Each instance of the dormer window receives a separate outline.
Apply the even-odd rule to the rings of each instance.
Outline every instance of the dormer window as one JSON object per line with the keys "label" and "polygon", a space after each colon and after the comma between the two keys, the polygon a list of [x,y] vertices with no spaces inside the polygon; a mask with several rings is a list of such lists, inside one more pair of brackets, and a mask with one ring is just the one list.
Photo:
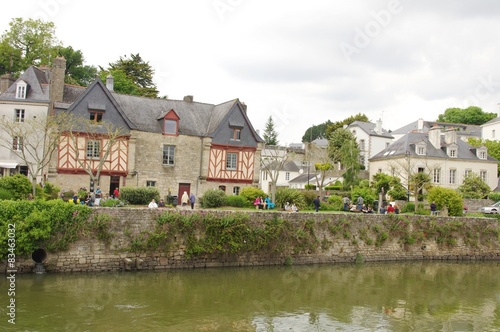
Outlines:
{"label": "dormer window", "polygon": [[232,139],[235,140],[239,141],[241,138],[241,129],[234,128],[233,131]]}
{"label": "dormer window", "polygon": [[483,146],[477,149],[477,156],[479,159],[486,160],[488,155],[487,152],[487,148]]}
{"label": "dormer window", "polygon": [[90,115],[90,120],[91,122],[100,123],[102,122],[103,115],[104,113],[100,111],[89,111]]}
{"label": "dormer window", "polygon": [[16,99],[26,99],[27,87],[27,83],[23,81],[19,81],[17,84],[16,91]]}
{"label": "dormer window", "polygon": [[162,121],[162,133],[165,135],[170,135],[177,136],[179,131],[179,121],[180,119],[174,110],[172,109],[160,118]]}
{"label": "dormer window", "polygon": [[418,155],[426,155],[426,144],[423,142],[421,142],[417,144],[415,148],[416,151],[414,152]]}
{"label": "dormer window", "polygon": [[458,145],[454,143],[447,146],[447,155],[451,158],[457,158],[458,156]]}

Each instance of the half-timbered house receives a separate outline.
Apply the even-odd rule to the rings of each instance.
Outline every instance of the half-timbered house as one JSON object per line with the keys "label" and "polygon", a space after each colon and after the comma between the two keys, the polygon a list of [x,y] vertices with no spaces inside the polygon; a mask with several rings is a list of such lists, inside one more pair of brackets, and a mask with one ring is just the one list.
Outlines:
{"label": "half-timbered house", "polygon": [[64,190],[76,190],[81,187],[94,187],[85,168],[95,170],[101,165],[99,183],[103,192],[111,195],[115,188],[126,186],[136,187],[151,186],[157,187],[162,197],[169,195],[180,197],[184,191],[200,196],[207,190],[222,189],[228,194],[237,194],[243,186],[257,186],[259,179],[259,162],[262,140],[253,127],[246,113],[246,105],[236,99],[217,105],[195,102],[192,96],[186,96],[183,100],[155,99],[113,93],[113,81],[110,76],[105,84],[98,79],[71,105],[59,105],[57,112],[70,112],[75,116],[95,120],[97,127],[112,123],[114,128],[120,128],[120,135],[116,137],[106,157],[102,155],[109,140],[106,129],[97,134],[76,128],[61,139],[59,148],[49,178]]}

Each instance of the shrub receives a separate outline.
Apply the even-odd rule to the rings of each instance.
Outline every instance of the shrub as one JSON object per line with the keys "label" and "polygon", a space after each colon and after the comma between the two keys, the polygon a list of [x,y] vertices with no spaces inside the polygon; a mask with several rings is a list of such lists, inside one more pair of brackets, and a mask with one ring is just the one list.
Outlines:
{"label": "shrub", "polygon": [[248,207],[249,205],[247,201],[244,197],[237,195],[226,196],[226,204],[227,206],[236,207]]}
{"label": "shrub", "polygon": [[407,202],[407,203],[403,205],[401,209],[401,213],[415,212],[415,204],[412,202]]}
{"label": "shrub", "polygon": [[204,208],[215,208],[220,207],[225,205],[226,201],[226,197],[225,192],[219,189],[215,190],[209,190],[205,192],[201,198],[200,203],[203,209]]}
{"label": "shrub", "polygon": [[56,199],[58,198],[58,194],[60,190],[60,188],[48,182],[46,182],[44,187],[43,189],[46,199],[51,200]]}
{"label": "shrub", "polygon": [[307,190],[316,190],[316,185],[312,184],[308,184],[303,187]]}
{"label": "shrub", "polygon": [[32,184],[30,180],[25,176],[20,174],[16,174],[12,176],[0,177],[0,188],[10,191],[14,199],[26,199],[31,192],[32,194]]}
{"label": "shrub", "polygon": [[445,206],[448,208],[448,216],[463,216],[463,200],[459,193],[453,189],[440,187],[434,187],[429,190],[428,197],[429,202],[434,201],[439,211]]}
{"label": "shrub", "polygon": [[286,188],[281,188],[277,190],[276,195],[276,201],[275,203],[277,208],[283,208],[288,201],[290,204],[294,204],[298,207],[299,211],[300,209],[304,209],[306,206],[304,198],[300,191],[296,189]]}
{"label": "shrub", "polygon": [[302,190],[300,192],[304,198],[305,204],[307,206],[312,206],[313,204],[313,200],[318,196],[318,192],[314,190]]}
{"label": "shrub", "polygon": [[331,206],[333,211],[342,211],[343,209],[343,201],[342,197],[335,195],[333,195],[329,197],[327,201],[330,206]]}
{"label": "shrub", "polygon": [[112,199],[101,200],[99,205],[103,207],[122,207],[126,205],[127,204],[123,201],[119,199],[114,199],[110,198]]}
{"label": "shrub", "polygon": [[488,196],[489,199],[495,201],[495,202],[500,201],[500,193],[496,192],[491,192]]}
{"label": "shrub", "polygon": [[8,190],[4,188],[0,188],[0,200],[10,200],[14,199],[14,195]]}
{"label": "shrub", "polygon": [[239,195],[245,198],[249,204],[249,205],[253,205],[253,203],[257,197],[265,197],[266,195],[264,191],[258,188],[249,186],[241,189]]}
{"label": "shrub", "polygon": [[142,187],[138,188],[132,187],[122,187],[120,191],[120,199],[124,200],[130,204],[139,205],[146,205],[153,199],[159,202],[160,196],[159,190],[155,187]]}

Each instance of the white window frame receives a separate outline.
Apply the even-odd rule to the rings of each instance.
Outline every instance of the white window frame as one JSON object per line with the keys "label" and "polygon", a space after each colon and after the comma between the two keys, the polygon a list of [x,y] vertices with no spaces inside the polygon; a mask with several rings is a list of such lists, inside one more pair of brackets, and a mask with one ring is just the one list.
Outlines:
{"label": "white window frame", "polygon": [[450,169],[449,172],[449,184],[456,184],[456,174],[457,170],[455,169]]}
{"label": "white window frame", "polygon": [[480,170],[479,175],[479,176],[485,183],[487,180],[487,171],[485,170]]}
{"label": "white window frame", "polygon": [[25,82],[20,82],[17,84],[16,91],[16,99],[26,99],[27,85]]}
{"label": "white window frame", "polygon": [[171,145],[165,144],[163,145],[162,158],[162,164],[165,166],[174,166],[175,164],[175,145]]}
{"label": "white window frame", "polygon": [[228,152],[226,155],[226,170],[237,170],[238,153],[234,152]]}
{"label": "white window frame", "polygon": [[433,170],[433,182],[436,183],[441,183],[441,169],[439,168],[437,168]]}
{"label": "white window frame", "polygon": [[23,149],[23,143],[24,145],[23,138],[21,137],[17,136],[13,138],[13,151],[22,151]]}
{"label": "white window frame", "polygon": [[26,122],[25,121],[25,109],[15,109],[15,122],[20,123]]}

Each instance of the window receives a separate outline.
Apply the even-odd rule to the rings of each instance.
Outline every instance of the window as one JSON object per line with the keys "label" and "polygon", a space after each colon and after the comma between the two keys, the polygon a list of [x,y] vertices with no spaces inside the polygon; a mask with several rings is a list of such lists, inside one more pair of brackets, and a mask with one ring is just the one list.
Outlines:
{"label": "window", "polygon": [[385,146],[387,149],[390,145],[390,142],[386,142]]}
{"label": "window", "polygon": [[433,174],[433,182],[436,183],[440,183],[441,173],[441,169],[437,168],[438,169],[434,169]]}
{"label": "window", "polygon": [[455,184],[456,182],[456,169],[450,169],[449,174],[449,184]]}
{"label": "window", "polygon": [[21,81],[17,84],[16,95],[16,99],[26,99],[27,84],[23,81]]}
{"label": "window", "polygon": [[25,110],[23,109],[16,109],[15,112],[15,122],[24,122],[25,116]]}
{"label": "window", "polygon": [[262,177],[263,180],[267,180],[268,179],[268,175],[267,172],[263,172]]}
{"label": "window", "polygon": [[453,148],[454,149],[450,149],[449,152],[449,156],[452,158],[456,158],[457,156],[457,150]]}
{"label": "window", "polygon": [[421,146],[420,146],[416,149],[418,149],[417,152],[418,155],[424,155],[425,153],[425,148]]}
{"label": "window", "polygon": [[234,187],[233,188],[233,194],[235,195],[239,195],[240,189],[240,187],[236,186]]}
{"label": "window", "polygon": [[174,165],[175,163],[175,146],[171,145],[164,145],[163,148],[163,165]]}
{"label": "window", "polygon": [[238,142],[241,138],[241,129],[233,129],[232,140],[238,140]]}
{"label": "window", "polygon": [[492,130],[492,138],[495,138],[495,130]]}
{"label": "window", "polygon": [[237,153],[227,153],[226,162],[226,169],[229,170],[236,170],[237,168]]}
{"label": "window", "polygon": [[364,151],[365,149],[365,140],[363,139],[361,139],[359,144],[360,148],[360,151]]}
{"label": "window", "polygon": [[285,180],[288,181],[290,180],[290,172],[286,172],[285,175]]}
{"label": "window", "polygon": [[23,138],[21,137],[14,137],[13,140],[13,150],[16,151],[22,151],[23,147]]}
{"label": "window", "polygon": [[482,181],[483,180],[485,183],[487,179],[487,172],[483,170],[481,170],[479,174],[479,175]]}
{"label": "window", "polygon": [[466,169],[464,173],[464,177],[466,178],[471,175],[472,175],[472,170],[468,169]]}
{"label": "window", "polygon": [[156,185],[156,181],[148,180],[146,182],[146,186],[149,187],[155,187]]}
{"label": "window", "polygon": [[220,184],[219,189],[225,192],[226,190],[226,186],[225,185],[221,185]]}
{"label": "window", "polygon": [[90,115],[90,121],[97,123],[101,123],[102,122],[103,112],[93,111],[89,111]]}
{"label": "window", "polygon": [[91,140],[87,141],[87,146],[86,157],[88,158],[95,159],[99,159],[100,157],[100,141],[98,140]]}
{"label": "window", "polygon": [[165,119],[164,126],[164,133],[167,134],[172,135],[176,135],[177,133],[177,121],[175,120]]}
{"label": "window", "polygon": [[486,159],[487,157],[486,153],[485,151],[481,151],[479,154],[479,158],[482,159]]}

